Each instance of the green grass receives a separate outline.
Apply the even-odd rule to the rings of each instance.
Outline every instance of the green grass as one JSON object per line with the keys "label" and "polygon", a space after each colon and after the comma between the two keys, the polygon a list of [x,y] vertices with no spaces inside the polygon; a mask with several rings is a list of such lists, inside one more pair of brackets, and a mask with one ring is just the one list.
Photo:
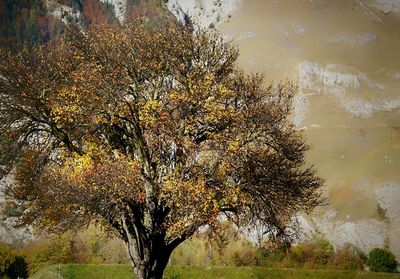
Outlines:
{"label": "green grass", "polygon": [[111,264],[67,264],[63,265],[54,265],[44,268],[40,270],[28,278],[32,279],[117,279],[134,278],[132,270],[129,265]]}
{"label": "green grass", "polygon": [[[167,268],[165,275],[165,279],[260,279],[352,279],[352,278],[359,279],[400,279],[400,274],[377,273],[369,272],[350,271],[328,270],[285,269],[253,267],[212,267],[208,268],[202,267],[192,267],[186,266],[182,267],[172,266]],[[130,265],[95,265],[69,264],[58,266],[56,265],[44,268],[29,278],[34,279],[121,279],[134,278]]]}
{"label": "green grass", "polygon": [[65,268],[63,267],[65,266],[60,266],[60,269],[59,268],[59,266],[53,265],[54,266],[49,266],[42,269],[41,269],[33,275],[28,278],[37,279],[60,279],[61,277],[59,276],[60,272],[59,270]]}

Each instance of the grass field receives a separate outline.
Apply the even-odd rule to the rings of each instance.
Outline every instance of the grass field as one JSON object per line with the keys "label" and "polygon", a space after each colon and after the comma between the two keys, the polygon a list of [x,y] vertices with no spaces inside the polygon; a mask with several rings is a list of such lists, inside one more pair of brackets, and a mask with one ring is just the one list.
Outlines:
{"label": "grass field", "polygon": [[[212,267],[208,268],[202,267],[184,267],[172,266],[167,268],[165,275],[165,279],[259,279],[346,279],[350,278],[371,279],[400,279],[400,274],[377,273],[369,272],[348,271],[326,270],[285,269],[250,267]],[[80,265],[70,264],[64,265],[46,267],[29,278],[34,279],[121,279],[134,278],[129,265]]]}

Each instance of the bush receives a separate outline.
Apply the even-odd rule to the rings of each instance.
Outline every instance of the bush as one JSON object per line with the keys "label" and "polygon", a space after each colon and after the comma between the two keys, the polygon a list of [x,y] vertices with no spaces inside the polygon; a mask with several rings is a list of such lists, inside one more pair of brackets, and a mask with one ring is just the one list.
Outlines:
{"label": "bush", "polygon": [[294,267],[298,268],[300,267],[316,269],[321,268],[325,268],[329,267],[333,264],[334,254],[334,250],[332,244],[330,244],[328,240],[318,236],[315,236],[314,238],[307,242],[299,244],[290,248],[282,262],[283,267]]}
{"label": "bush", "polygon": [[248,266],[255,265],[257,261],[256,260],[256,250],[254,246],[250,243],[242,240],[243,241],[237,241],[233,247],[227,247],[232,249],[227,251],[227,256],[230,260],[231,264],[233,263],[234,266]]}
{"label": "bush", "polygon": [[32,243],[23,248],[23,253],[25,254],[29,264],[29,269],[32,274],[37,271],[44,266],[52,264],[65,263],[69,263],[73,262],[72,251],[72,243],[71,239],[69,235],[63,235],[58,237],[49,239],[42,239],[38,241]]}
{"label": "bush", "polygon": [[4,244],[0,244],[0,278],[16,278],[20,277],[23,278],[27,278],[28,274],[27,269],[27,265],[24,258],[16,253],[10,248]]}
{"label": "bush", "polygon": [[28,261],[30,271],[34,272],[45,266],[55,264],[79,263],[84,264],[101,264],[103,263],[112,264],[128,263],[128,257],[123,242],[115,238],[109,238],[107,234],[94,227],[89,227],[88,229],[77,232],[71,232],[56,236],[43,237],[23,247],[22,250]]}
{"label": "bush", "polygon": [[257,265],[261,266],[270,267],[292,267],[291,263],[286,259],[288,253],[289,247],[284,244],[275,242],[269,239],[263,242],[261,246],[257,249],[256,253],[257,261]]}
{"label": "bush", "polygon": [[111,238],[103,231],[101,229],[91,225],[88,229],[73,234],[71,239],[72,245],[73,263],[83,263],[96,264],[103,263],[112,264],[129,263],[128,257],[123,242],[116,238]]}
{"label": "bush", "polygon": [[197,266],[207,265],[211,261],[210,256],[207,250],[207,245],[206,241],[197,237],[193,237],[183,243],[177,247],[172,254],[169,262],[173,265],[199,265]]}
{"label": "bush", "polygon": [[334,264],[336,269],[353,270],[363,270],[364,262],[365,264],[366,257],[358,248],[350,244],[348,244],[343,247],[340,248],[335,251]]}
{"label": "bush", "polygon": [[368,265],[371,271],[378,272],[397,272],[397,268],[399,264],[396,259],[395,257],[390,250],[386,249],[378,248],[373,248],[369,253],[367,261],[367,265]]}

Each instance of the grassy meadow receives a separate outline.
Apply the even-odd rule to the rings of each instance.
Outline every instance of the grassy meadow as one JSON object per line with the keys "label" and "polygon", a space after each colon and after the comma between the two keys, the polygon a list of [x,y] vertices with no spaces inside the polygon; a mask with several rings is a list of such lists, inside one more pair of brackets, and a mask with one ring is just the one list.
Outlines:
{"label": "grassy meadow", "polygon": [[[286,269],[280,268],[241,267],[204,267],[182,266],[171,266],[167,268],[164,278],[169,279],[233,279],[326,279],[359,279],[391,279],[400,278],[400,274],[379,273],[355,271],[329,270]],[[107,264],[94,265],[86,264],[67,264],[65,265],[53,265],[42,269],[30,277],[32,279],[79,279],[83,278],[88,279],[121,279],[134,278],[133,274],[129,265]]]}

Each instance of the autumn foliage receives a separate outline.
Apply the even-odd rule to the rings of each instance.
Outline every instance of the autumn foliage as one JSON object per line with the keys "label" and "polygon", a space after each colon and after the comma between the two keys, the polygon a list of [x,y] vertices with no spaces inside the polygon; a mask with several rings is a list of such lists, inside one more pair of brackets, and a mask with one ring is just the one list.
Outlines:
{"label": "autumn foliage", "polygon": [[217,34],[197,27],[168,20],[140,20],[122,27],[101,26],[87,32],[76,31],[57,45],[40,46],[33,51],[24,49],[16,53],[1,51],[0,68],[0,132],[4,137],[4,151],[1,156],[2,174],[13,172],[16,182],[12,190],[14,197],[25,202],[28,208],[24,217],[25,221],[49,230],[58,231],[99,222],[120,237],[126,244],[131,262],[138,278],[160,278],[172,251],[205,224],[217,229],[221,216],[242,225],[250,225],[254,222],[266,222],[278,235],[284,233],[284,226],[297,211],[310,211],[321,202],[319,189],[322,183],[310,166],[306,166],[304,152],[308,150],[300,131],[296,130],[288,118],[292,108],[292,100],[297,88],[292,82],[267,85],[260,74],[246,74],[236,68],[237,49]]}

